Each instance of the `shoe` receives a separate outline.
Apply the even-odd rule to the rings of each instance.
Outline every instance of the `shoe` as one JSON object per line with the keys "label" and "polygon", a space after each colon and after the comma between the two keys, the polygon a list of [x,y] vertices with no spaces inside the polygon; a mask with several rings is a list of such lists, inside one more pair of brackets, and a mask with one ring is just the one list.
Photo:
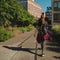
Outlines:
{"label": "shoe", "polygon": [[40,55],[43,57],[46,55],[44,54]]}

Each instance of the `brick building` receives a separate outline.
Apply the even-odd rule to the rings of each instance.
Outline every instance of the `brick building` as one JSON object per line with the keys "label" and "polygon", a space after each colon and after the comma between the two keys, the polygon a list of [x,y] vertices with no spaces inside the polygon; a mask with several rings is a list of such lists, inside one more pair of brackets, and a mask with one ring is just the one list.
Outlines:
{"label": "brick building", "polygon": [[36,19],[39,18],[40,18],[42,11],[42,7],[35,2],[33,1],[35,0],[18,0],[20,4],[24,7],[24,9],[34,16]]}
{"label": "brick building", "polygon": [[52,21],[55,23],[60,23],[60,0],[52,0]]}

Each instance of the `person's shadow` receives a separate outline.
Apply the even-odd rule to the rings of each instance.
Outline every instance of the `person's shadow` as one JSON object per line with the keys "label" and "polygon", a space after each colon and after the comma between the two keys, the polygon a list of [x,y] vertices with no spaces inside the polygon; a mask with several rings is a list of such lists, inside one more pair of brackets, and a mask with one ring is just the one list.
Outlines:
{"label": "person's shadow", "polygon": [[[28,52],[35,55],[35,59],[37,55],[38,56],[41,56],[41,54],[39,54],[36,52],[35,51],[40,50],[42,49],[38,48],[37,49],[35,48],[23,48],[22,46],[18,47],[14,47],[6,46],[2,46],[5,48],[10,49],[16,51],[23,51]],[[33,51],[33,50],[34,50],[34,51]]]}

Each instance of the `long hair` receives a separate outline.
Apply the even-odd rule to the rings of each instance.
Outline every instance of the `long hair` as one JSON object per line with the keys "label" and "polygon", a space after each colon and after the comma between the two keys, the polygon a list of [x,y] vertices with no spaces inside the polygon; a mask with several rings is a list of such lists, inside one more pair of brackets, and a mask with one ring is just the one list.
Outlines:
{"label": "long hair", "polygon": [[44,13],[42,13],[41,18],[42,25],[43,24],[45,24],[45,17]]}

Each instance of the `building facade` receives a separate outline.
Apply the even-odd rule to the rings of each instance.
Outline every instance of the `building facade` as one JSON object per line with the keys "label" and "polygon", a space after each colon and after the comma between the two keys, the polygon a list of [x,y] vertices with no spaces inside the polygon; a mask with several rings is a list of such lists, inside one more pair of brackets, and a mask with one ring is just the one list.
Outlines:
{"label": "building facade", "polygon": [[52,7],[47,7],[47,10],[45,14],[46,14],[46,17],[48,17],[50,21],[51,19],[52,21]]}
{"label": "building facade", "polygon": [[52,22],[56,23],[60,23],[60,0],[52,0]]}
{"label": "building facade", "polygon": [[34,16],[36,19],[40,18],[42,11],[42,7],[35,2],[33,1],[35,0],[18,0],[20,4],[24,7],[24,9]]}
{"label": "building facade", "polygon": [[48,17],[48,22],[50,26],[52,23],[52,7],[47,7],[47,9],[45,13],[46,17],[47,19]]}

